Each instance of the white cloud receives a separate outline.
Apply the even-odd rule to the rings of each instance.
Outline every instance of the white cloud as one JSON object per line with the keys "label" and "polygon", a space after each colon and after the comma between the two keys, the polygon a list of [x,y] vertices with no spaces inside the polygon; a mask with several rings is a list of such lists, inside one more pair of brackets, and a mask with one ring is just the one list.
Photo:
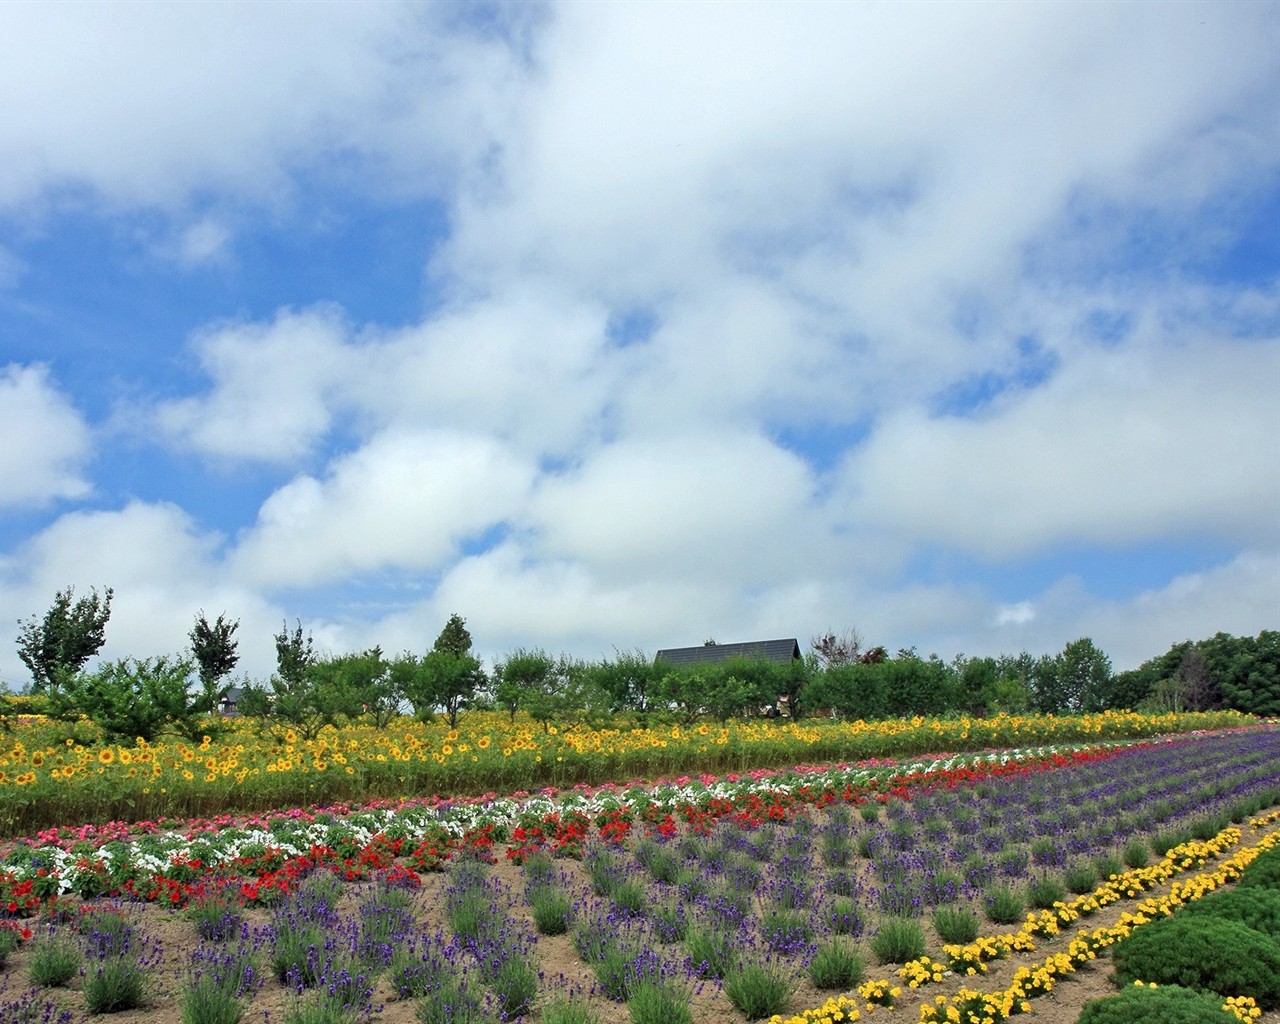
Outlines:
{"label": "white cloud", "polygon": [[232,237],[229,228],[215,219],[206,217],[189,226],[183,230],[178,240],[176,255],[180,264],[186,267],[192,267],[204,264],[220,262],[226,258],[226,251]]}
{"label": "white cloud", "polygon": [[118,510],[66,513],[0,562],[0,652],[0,678],[21,685],[26,681],[26,670],[12,653],[18,620],[43,615],[57,591],[73,585],[78,595],[111,586],[115,592],[102,658],[182,653],[187,648],[187,633],[201,608],[213,617],[225,610],[232,619],[240,619],[241,668],[265,676],[274,664],[273,633],[279,630],[282,614],[253,591],[228,578],[219,565],[220,536],[201,532],[188,514],[173,505],[133,502]]}
{"label": "white cloud", "polygon": [[1081,353],[1041,388],[1007,395],[982,414],[969,417],[932,417],[917,407],[887,418],[867,444],[850,457],[844,470],[850,522],[879,528],[924,543],[935,542],[994,558],[1025,554],[1063,540],[1118,546],[1153,538],[1215,537],[1252,543],[1274,536],[1280,499],[1280,465],[1264,455],[1276,449],[1275,383],[1280,377],[1280,348],[1274,344],[1217,342],[1211,345],[1192,344],[1155,351],[1132,348]]}
{"label": "white cloud", "polygon": [[194,345],[202,369],[214,382],[211,394],[162,403],[155,414],[161,431],[176,444],[215,458],[261,460],[288,464],[305,457],[330,428],[334,416],[333,400],[357,369],[358,354],[346,344],[347,328],[339,311],[313,308],[305,312],[281,311],[272,323],[217,326],[196,337]]}
{"label": "white cloud", "polygon": [[613,578],[637,573],[669,580],[692,575],[742,582],[791,574],[798,553],[811,549],[804,528],[811,524],[810,500],[813,483],[802,460],[756,436],[662,434],[642,439],[621,440],[592,453],[579,468],[543,480],[531,507],[531,519],[542,537],[538,547],[543,557],[580,560]]}
{"label": "white cloud", "polygon": [[68,399],[50,382],[48,368],[42,365],[23,366],[11,364],[0,370],[0,405],[5,417],[5,442],[0,447],[0,507],[40,505],[55,499],[81,498],[90,492],[91,486],[82,474],[82,468],[91,453],[90,431]]}
{"label": "white cloud", "polygon": [[387,433],[377,435],[359,450],[334,461],[325,480],[301,476],[273,493],[261,507],[257,523],[239,541],[233,562],[240,577],[268,587],[314,585],[386,568],[430,570],[452,557],[460,543],[500,523],[518,509],[530,486],[534,468],[491,439],[449,432]]}
{"label": "white cloud", "polygon": [[[475,150],[483,152],[490,139],[477,131],[503,89],[511,56],[504,40],[475,31],[448,9],[396,3],[331,3],[318,10],[277,2],[234,5],[65,5],[45,11],[18,4],[0,9],[0,93],[6,96],[5,118],[0,119],[0,206],[31,202],[60,189],[86,189],[114,204],[177,207],[197,192],[217,191],[271,202],[288,201],[294,171],[322,154],[357,155],[387,188],[422,187],[423,178],[436,185]],[[413,165],[416,182],[404,172]]]}

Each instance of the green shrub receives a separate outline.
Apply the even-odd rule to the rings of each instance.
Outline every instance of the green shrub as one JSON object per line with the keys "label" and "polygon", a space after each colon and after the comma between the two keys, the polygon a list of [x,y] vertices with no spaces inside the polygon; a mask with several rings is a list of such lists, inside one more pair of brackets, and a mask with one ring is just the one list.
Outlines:
{"label": "green shrub", "polygon": [[1014,924],[1021,920],[1025,909],[1022,897],[1008,886],[999,885],[989,888],[984,893],[982,899],[984,911],[989,920],[998,924]]}
{"label": "green shrub", "polygon": [[127,957],[117,957],[97,964],[86,973],[83,984],[83,995],[90,1014],[108,1014],[138,1008],[143,1001],[146,978],[143,970],[134,959]]}
{"label": "green shrub", "polygon": [[39,939],[35,942],[28,967],[28,979],[32,985],[40,987],[64,986],[77,975],[83,962],[80,950],[70,938],[63,933]]}
{"label": "green shrub", "polygon": [[1099,883],[1098,872],[1095,867],[1087,864],[1077,864],[1068,868],[1063,874],[1063,883],[1068,891],[1073,894],[1080,895],[1092,893]]}
{"label": "green shrub", "polygon": [[573,916],[572,900],[566,892],[550,885],[539,885],[529,889],[526,894],[536,929],[542,935],[560,935],[566,933]]}
{"label": "green shrub", "polygon": [[1064,900],[1066,893],[1064,886],[1053,876],[1044,876],[1033,880],[1027,885],[1027,904],[1036,909],[1050,909],[1058,902]]}
{"label": "green shrub", "polygon": [[19,941],[18,934],[14,931],[10,929],[0,929],[0,968],[4,967],[7,961],[8,956],[17,948]]}
{"label": "green shrub", "polygon": [[1241,879],[1238,884],[1241,887],[1258,887],[1274,889],[1280,889],[1280,847],[1275,847],[1257,857],[1244,871]]}
{"label": "green shrub", "polygon": [[1175,847],[1190,841],[1192,835],[1190,829],[1174,829],[1158,833],[1150,839],[1150,845],[1153,851],[1157,856],[1162,857]]}
{"label": "green shrub", "polygon": [[1223,1007],[1223,999],[1216,995],[1198,992],[1175,985],[1163,985],[1155,988],[1130,986],[1117,995],[1090,1001],[1085,1004],[1075,1024],[1239,1024],[1238,1019]]}
{"label": "green shrub", "polygon": [[950,907],[941,907],[934,914],[933,922],[935,930],[944,943],[963,945],[974,941],[979,933],[980,923],[978,917],[973,911],[966,908]]}
{"label": "green shrub", "polygon": [[814,987],[823,990],[850,990],[862,981],[865,968],[862,956],[853,944],[837,940],[820,947],[809,966],[809,976]]}
{"label": "green shrub", "polygon": [[1144,867],[1149,863],[1149,849],[1147,844],[1140,839],[1134,839],[1126,845],[1123,855],[1123,860],[1126,867],[1133,869]]}
{"label": "green shrub", "polygon": [[1265,1011],[1280,1007],[1280,944],[1242,924],[1210,917],[1177,915],[1140,927],[1114,948],[1112,955],[1117,985],[1127,985],[1136,980],[1214,991],[1227,996],[1252,996]]}
{"label": "green shrub", "polygon": [[678,986],[653,980],[643,980],[634,985],[627,1001],[627,1008],[633,1024],[693,1024],[693,1017],[689,1006],[690,995]]}
{"label": "green shrub", "polygon": [[1178,911],[1179,915],[1206,916],[1237,922],[1280,941],[1280,891],[1258,887],[1238,888],[1216,891],[1190,904]]}
{"label": "green shrub", "polygon": [[541,1024],[599,1024],[599,1017],[587,1004],[567,997],[561,996],[544,1006],[539,1017]]}
{"label": "green shrub", "polygon": [[751,1021],[765,1019],[782,1012],[796,986],[793,975],[784,968],[772,964],[744,963],[733,968],[726,973],[723,982],[723,990],[735,1008]]}
{"label": "green shrub", "polygon": [[1093,865],[1101,882],[1107,880],[1112,876],[1123,873],[1124,865],[1120,858],[1113,853],[1106,853],[1095,858]]}
{"label": "green shrub", "polygon": [[881,964],[901,964],[917,959],[923,955],[925,950],[925,938],[923,929],[917,920],[895,917],[883,918],[879,929],[871,941],[871,950]]}

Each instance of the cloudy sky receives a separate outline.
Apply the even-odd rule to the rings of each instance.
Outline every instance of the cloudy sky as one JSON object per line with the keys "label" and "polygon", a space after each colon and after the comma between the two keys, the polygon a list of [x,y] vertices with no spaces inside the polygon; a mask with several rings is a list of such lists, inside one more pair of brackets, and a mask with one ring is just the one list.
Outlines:
{"label": "cloudy sky", "polygon": [[452,611],[463,615],[488,661],[524,644],[581,655],[857,629],[866,641],[944,655],[1055,651],[1088,634],[1125,669],[1183,639],[1280,627],[1280,5],[1271,2],[1034,4],[411,4],[0,4],[0,680],[27,682],[13,645],[18,620],[44,611],[61,586],[116,588],[105,657],[178,652],[198,610],[240,619],[244,669],[267,674],[282,620],[300,620],[324,651],[426,649]]}

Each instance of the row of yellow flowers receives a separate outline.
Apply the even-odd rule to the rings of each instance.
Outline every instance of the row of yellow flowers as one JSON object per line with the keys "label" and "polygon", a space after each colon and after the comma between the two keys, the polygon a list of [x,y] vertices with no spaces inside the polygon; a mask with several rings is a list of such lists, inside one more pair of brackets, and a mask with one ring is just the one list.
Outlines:
{"label": "row of yellow flowers", "polygon": [[[1173,883],[1168,893],[1140,901],[1132,913],[1125,911],[1114,925],[1077,931],[1064,950],[1053,953],[1033,965],[1019,966],[1008,986],[990,993],[964,987],[951,996],[942,995],[920,1007],[919,1024],[991,1024],[1031,1010],[1030,999],[1052,991],[1056,983],[1138,928],[1239,878],[1244,869],[1262,853],[1280,844],[1280,832],[1272,831],[1253,846],[1243,847],[1212,870]],[[965,946],[944,946],[950,967],[925,957],[904,965],[897,974],[912,989],[939,982],[954,972],[965,975],[986,974],[988,962],[1016,952],[1034,952],[1037,938],[1054,938],[1064,926],[1122,899],[1136,897],[1180,873],[1198,868],[1240,842],[1242,831],[1232,825],[1207,842],[1192,842],[1173,848],[1160,863],[1115,875],[1091,893],[1032,914],[1017,932],[980,938]],[[902,988],[884,979],[874,979],[858,986],[859,999],[845,995],[829,998],[824,1005],[786,1018],[775,1014],[769,1024],[833,1024],[860,1020],[863,1011],[892,1006]],[[1248,997],[1231,997],[1222,1006],[1246,1024],[1262,1015],[1254,1000]],[[1248,826],[1255,832],[1280,820],[1280,809],[1250,820]]]}
{"label": "row of yellow flowers", "polygon": [[301,804],[416,795],[502,792],[703,773],[722,773],[818,762],[894,758],[934,752],[1126,739],[1250,724],[1254,719],[1232,712],[1145,716],[1127,712],[1077,716],[1038,715],[844,722],[824,719],[671,724],[653,727],[545,728],[526,716],[476,712],[463,717],[456,727],[401,718],[381,729],[366,721],[326,727],[310,738],[293,728],[245,719],[220,720],[200,742],[168,738],[157,742],[109,743],[87,723],[68,725],[30,716],[19,721],[0,748],[0,834],[30,831],[56,821],[182,817]]}

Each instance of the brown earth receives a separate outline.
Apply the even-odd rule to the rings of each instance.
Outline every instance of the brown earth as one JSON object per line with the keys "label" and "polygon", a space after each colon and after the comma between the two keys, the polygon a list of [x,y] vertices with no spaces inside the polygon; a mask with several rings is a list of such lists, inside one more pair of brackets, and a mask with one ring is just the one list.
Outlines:
{"label": "brown earth", "polygon": [[[127,911],[164,949],[164,964],[153,973],[145,1007],[96,1019],[116,1024],[182,1024],[182,984],[186,965],[198,942],[192,922],[180,912],[149,905],[127,905]],[[991,992],[1005,985],[1018,965],[1036,963],[1069,941],[1063,937],[1038,941],[1038,951],[995,962],[987,976],[965,979],[953,978],[913,991],[897,980],[894,967],[877,967],[864,939],[868,978],[885,978],[903,987],[895,1009],[878,1008],[865,1018],[898,1024],[915,1024],[921,1003],[965,987]],[[1108,958],[1102,958],[1061,982],[1053,993],[1033,1000],[1027,1019],[1047,1024],[1074,1024],[1085,1002],[1114,992]],[[535,956],[544,978],[539,1001],[562,991],[590,992],[594,978],[565,936],[538,936]],[[272,980],[255,996],[242,1020],[248,1024],[283,1024],[293,1003],[293,995]],[[713,982],[696,991],[692,1003],[694,1018],[700,1024],[743,1024],[744,1019]],[[411,1024],[416,1020],[413,1002],[399,1000],[384,977],[379,980],[374,1002],[383,1010],[372,1019],[383,1024]],[[442,909],[445,875],[426,875],[417,903],[419,920],[430,927],[445,927]],[[12,1000],[26,990],[31,943],[13,952],[0,976],[0,1000]],[[504,861],[490,867],[491,874],[516,896],[511,916],[524,919],[534,934],[531,916],[519,894],[523,891],[523,870]],[[48,996],[75,1014],[75,1021],[90,1020],[76,979],[68,988],[48,990]],[[822,1005],[831,993],[819,992],[803,979],[787,1006],[788,1014]],[[595,996],[591,1000],[602,1024],[621,1024],[630,1020],[626,1007]],[[1112,924],[1135,901],[1121,901],[1081,921],[1091,928]],[[576,861],[557,862],[576,888],[587,891],[586,875]],[[353,912],[365,883],[348,883],[343,909]],[[269,923],[270,911],[250,908],[244,918],[253,927]],[[815,827],[821,824],[821,814],[809,814],[787,828]],[[1263,834],[1246,831],[1241,846],[1255,845]],[[1280,1012],[1274,1010],[1261,1018],[1262,1024],[1280,1024]],[[939,956],[941,941],[930,931],[930,955]],[[1015,931],[984,923],[983,934]],[[1165,885],[1143,895],[1156,897],[1169,888]]]}

